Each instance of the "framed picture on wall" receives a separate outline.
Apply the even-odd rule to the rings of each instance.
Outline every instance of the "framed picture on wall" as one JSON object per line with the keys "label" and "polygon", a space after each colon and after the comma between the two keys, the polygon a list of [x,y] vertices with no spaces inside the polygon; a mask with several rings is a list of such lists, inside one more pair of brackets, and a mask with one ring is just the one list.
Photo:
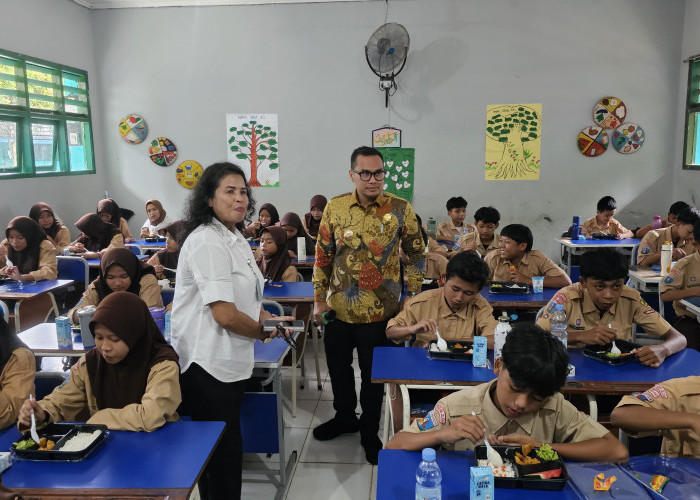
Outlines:
{"label": "framed picture on wall", "polygon": [[402,130],[387,126],[383,127],[372,131],[372,146],[376,148],[388,148],[390,147],[401,148],[401,131]]}

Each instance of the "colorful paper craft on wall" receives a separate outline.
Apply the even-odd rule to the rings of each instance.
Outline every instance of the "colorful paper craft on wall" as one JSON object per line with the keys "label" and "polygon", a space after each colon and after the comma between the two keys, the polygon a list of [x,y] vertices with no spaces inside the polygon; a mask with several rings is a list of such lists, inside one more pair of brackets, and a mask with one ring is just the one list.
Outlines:
{"label": "colorful paper craft on wall", "polygon": [[594,121],[597,125],[606,129],[613,129],[619,126],[625,119],[627,113],[627,109],[623,101],[615,97],[609,96],[599,100],[597,104],[594,106],[593,115]]}
{"label": "colorful paper craft on wall", "polygon": [[174,143],[168,139],[163,137],[159,137],[151,141],[148,152],[151,159],[155,164],[163,167],[168,166],[175,162],[177,155],[177,149]]}
{"label": "colorful paper craft on wall", "polygon": [[129,114],[120,121],[119,128],[120,135],[127,143],[134,144],[138,144],[144,141],[148,134],[148,127],[144,119],[140,115],[134,114]]}
{"label": "colorful paper craft on wall", "polygon": [[485,180],[538,180],[540,175],[541,121],[542,104],[510,104],[506,105],[488,105],[487,110],[485,168]]}
{"label": "colorful paper craft on wall", "polygon": [[186,160],[179,164],[176,168],[175,176],[178,183],[183,187],[187,189],[193,189],[198,183],[203,173],[203,168],[198,162],[191,160]]}
{"label": "colorful paper craft on wall", "polygon": [[387,147],[385,148],[394,147],[401,147],[401,131],[402,130],[387,126],[372,131],[372,146],[376,148]]}
{"label": "colorful paper craft on wall", "polygon": [[621,125],[614,131],[612,141],[613,145],[617,151],[623,154],[631,154],[637,152],[643,144],[645,140],[645,131],[637,124],[628,122]]}
{"label": "colorful paper craft on wall", "polygon": [[594,157],[599,156],[606,152],[609,145],[609,140],[607,132],[601,127],[594,126],[590,126],[583,129],[579,134],[577,140],[577,145],[580,152],[584,155],[590,157]]}
{"label": "colorful paper craft on wall", "polygon": [[278,114],[226,114],[227,125],[228,155],[228,160],[241,166],[248,177],[250,186],[265,187],[279,187],[278,126]]}
{"label": "colorful paper craft on wall", "polygon": [[381,152],[384,159],[384,166],[387,174],[384,180],[384,191],[400,197],[410,202],[412,199],[414,188],[414,172],[415,152],[415,148],[376,148]]}

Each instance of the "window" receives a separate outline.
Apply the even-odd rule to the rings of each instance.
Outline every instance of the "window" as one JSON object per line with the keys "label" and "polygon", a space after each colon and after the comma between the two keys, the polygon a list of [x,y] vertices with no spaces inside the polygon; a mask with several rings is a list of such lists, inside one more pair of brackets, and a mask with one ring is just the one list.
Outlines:
{"label": "window", "polygon": [[700,170],[700,58],[689,61],[689,71],[687,101],[686,112],[686,132],[684,144],[684,155],[683,168],[687,169]]}
{"label": "window", "polygon": [[87,72],[18,54],[0,50],[0,178],[33,177],[95,173],[94,163]]}

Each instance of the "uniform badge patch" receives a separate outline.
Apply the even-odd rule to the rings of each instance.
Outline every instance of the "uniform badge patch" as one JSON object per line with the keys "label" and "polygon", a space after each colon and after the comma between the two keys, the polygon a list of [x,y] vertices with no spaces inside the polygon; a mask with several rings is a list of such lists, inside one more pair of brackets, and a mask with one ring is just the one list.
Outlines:
{"label": "uniform badge patch", "polygon": [[658,384],[653,387],[644,393],[647,397],[651,397],[653,402],[653,399],[668,399],[668,397],[664,387]]}
{"label": "uniform badge patch", "polygon": [[695,276],[691,276],[689,279],[690,282],[695,282],[696,280]]}
{"label": "uniform badge patch", "polygon": [[440,405],[436,405],[434,410],[432,411],[436,413],[437,418],[437,422],[440,424],[445,424],[446,420],[446,413],[444,408]]}
{"label": "uniform badge patch", "polygon": [[436,424],[433,418],[432,414],[434,410],[433,410],[425,417],[417,420],[417,424],[418,428],[422,431],[426,431],[435,427]]}
{"label": "uniform badge patch", "polygon": [[646,246],[645,246],[641,248],[640,252],[642,255],[646,255],[650,253],[651,249],[650,247]]}
{"label": "uniform badge patch", "polygon": [[580,326],[581,324],[581,319],[577,319],[576,322],[576,326]]}
{"label": "uniform badge patch", "polygon": [[649,402],[653,402],[653,398],[651,399],[650,399],[643,393],[633,393],[631,396],[636,398],[642,401]]}
{"label": "uniform badge patch", "polygon": [[669,284],[674,282],[675,280],[671,275],[667,275],[664,280],[664,283]]}

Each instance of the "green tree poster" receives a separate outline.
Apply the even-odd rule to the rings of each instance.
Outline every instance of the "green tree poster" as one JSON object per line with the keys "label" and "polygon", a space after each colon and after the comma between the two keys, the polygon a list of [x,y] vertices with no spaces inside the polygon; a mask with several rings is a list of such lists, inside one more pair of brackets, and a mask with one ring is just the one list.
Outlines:
{"label": "green tree poster", "polygon": [[384,160],[384,165],[387,175],[384,180],[384,191],[400,197],[410,202],[412,199],[414,188],[414,172],[415,148],[376,148],[382,153]]}

